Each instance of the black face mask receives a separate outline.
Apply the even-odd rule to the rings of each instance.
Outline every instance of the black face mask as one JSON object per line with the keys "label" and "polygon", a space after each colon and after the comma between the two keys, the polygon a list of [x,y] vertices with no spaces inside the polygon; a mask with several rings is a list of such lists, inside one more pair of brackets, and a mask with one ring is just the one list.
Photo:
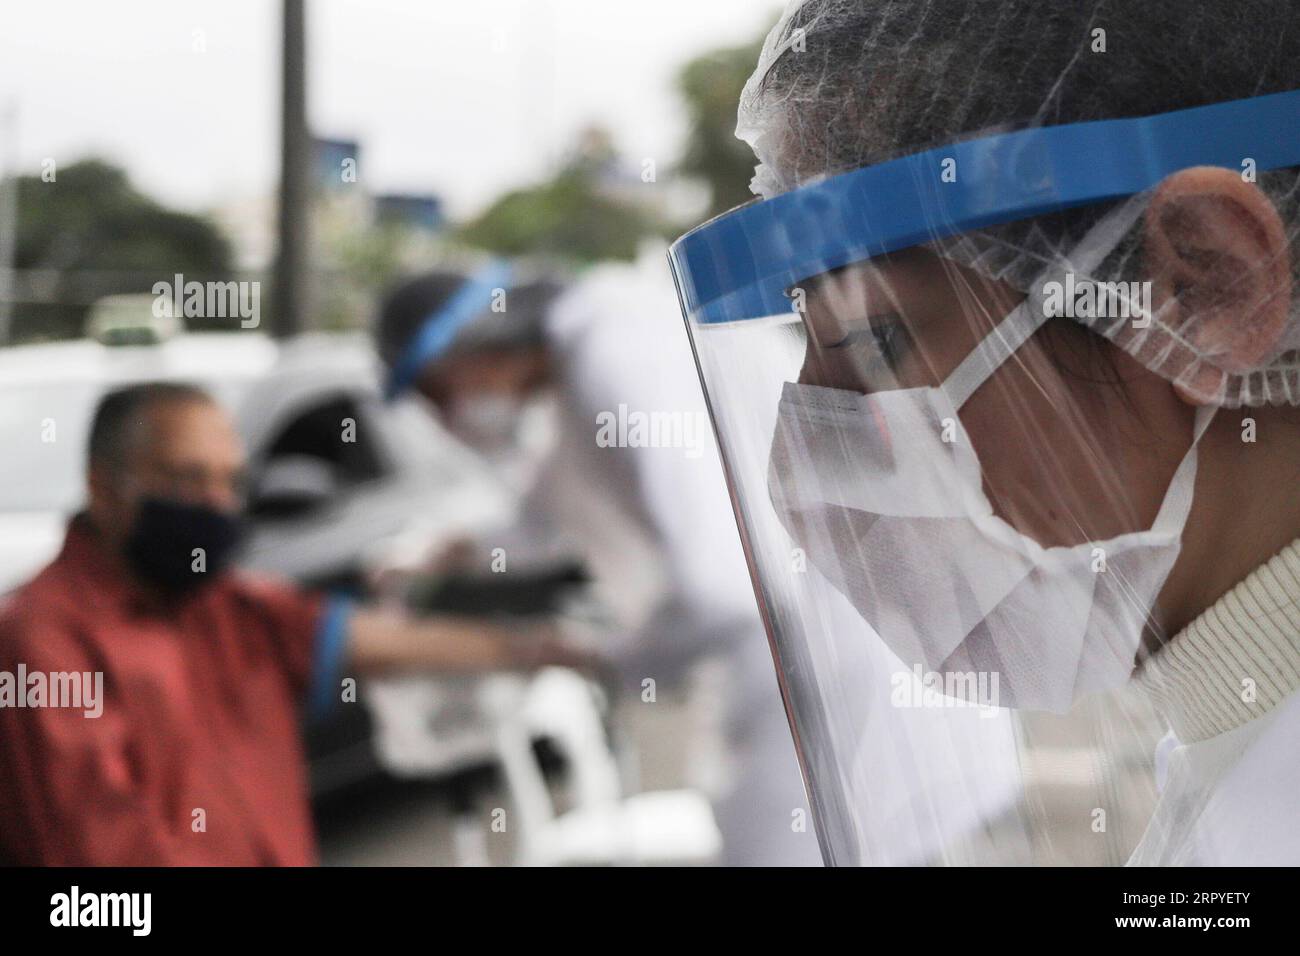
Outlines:
{"label": "black face mask", "polygon": [[206,506],[150,497],[142,500],[126,545],[126,554],[133,568],[145,579],[173,596],[187,594],[218,578],[227,567],[243,536],[244,526],[239,514],[222,511]]}

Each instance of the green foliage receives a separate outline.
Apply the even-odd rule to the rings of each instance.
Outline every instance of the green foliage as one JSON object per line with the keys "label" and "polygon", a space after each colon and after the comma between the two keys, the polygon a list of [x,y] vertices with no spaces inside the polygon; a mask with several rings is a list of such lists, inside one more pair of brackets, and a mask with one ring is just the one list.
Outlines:
{"label": "green foliage", "polygon": [[690,124],[687,147],[678,171],[699,178],[710,187],[709,218],[752,198],[748,186],[753,174],[755,159],[749,146],[735,137],[737,106],[743,86],[758,62],[762,41],[761,37],[754,42],[741,47],[711,51],[689,62],[678,75],[677,87],[686,103]]}
{"label": "green foliage", "polygon": [[93,158],[58,169],[55,182],[43,182],[39,176],[19,177],[15,263],[18,270],[57,270],[56,283],[42,302],[19,302],[14,309],[14,340],[76,336],[82,332],[89,305],[97,298],[115,293],[150,292],[153,283],[183,272],[187,280],[229,279],[232,250],[216,226],[204,218],[168,209],[136,190],[120,168]]}
{"label": "green foliage", "polygon": [[647,209],[600,189],[598,176],[581,166],[571,166],[551,181],[535,187],[509,192],[494,202],[490,208],[460,231],[458,238],[465,243],[506,256],[537,255],[565,258],[579,262],[591,262],[603,259],[633,259],[639,239],[649,234],[665,231]]}

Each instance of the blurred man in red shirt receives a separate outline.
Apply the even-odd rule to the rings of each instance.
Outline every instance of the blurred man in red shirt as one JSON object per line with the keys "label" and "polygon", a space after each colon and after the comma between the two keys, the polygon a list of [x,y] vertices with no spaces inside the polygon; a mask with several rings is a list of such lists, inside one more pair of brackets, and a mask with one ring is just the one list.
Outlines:
{"label": "blurred man in red shirt", "polygon": [[9,600],[0,615],[0,676],[21,674],[34,685],[65,675],[102,676],[102,698],[80,707],[58,706],[53,694],[41,701],[9,677],[10,701],[0,697],[0,853],[13,863],[103,865],[306,865],[317,861],[299,719],[304,702],[318,710],[339,699],[343,676],[402,666],[441,671],[531,667],[575,660],[556,639],[539,631],[517,632],[463,619],[412,620],[226,570],[239,536],[245,452],[229,417],[200,389],[174,384],[146,384],[108,394],[97,409],[89,440],[88,510],[72,519],[58,558]]}

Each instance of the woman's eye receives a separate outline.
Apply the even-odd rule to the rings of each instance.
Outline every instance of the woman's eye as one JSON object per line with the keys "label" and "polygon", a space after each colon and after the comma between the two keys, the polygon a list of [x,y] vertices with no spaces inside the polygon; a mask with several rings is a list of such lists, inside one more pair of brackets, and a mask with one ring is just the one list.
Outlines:
{"label": "woman's eye", "polygon": [[852,361],[861,364],[864,370],[873,369],[872,374],[897,373],[899,365],[908,355],[913,346],[912,334],[906,323],[900,317],[893,315],[878,315],[868,320],[864,318],[852,323],[848,332],[835,343],[818,346],[828,350],[844,350],[853,356]]}
{"label": "woman's eye", "polygon": [[887,364],[894,366],[903,356],[907,347],[907,335],[906,330],[902,328],[902,323],[896,321],[871,325],[869,335],[880,356]]}

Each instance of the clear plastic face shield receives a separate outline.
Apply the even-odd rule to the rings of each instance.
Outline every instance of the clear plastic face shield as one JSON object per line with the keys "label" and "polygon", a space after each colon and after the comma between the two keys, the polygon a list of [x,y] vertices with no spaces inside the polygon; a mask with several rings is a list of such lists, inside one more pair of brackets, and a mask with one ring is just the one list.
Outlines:
{"label": "clear plastic face shield", "polygon": [[[814,182],[723,215],[679,239],[669,254],[827,861],[834,863],[1120,863],[1129,857],[1155,802],[1152,755],[1164,728],[1129,682],[1145,653],[1185,623],[1159,609],[1197,490],[1197,446],[1217,408],[1288,402],[1298,395],[1289,312],[1246,345],[1213,324],[1213,309],[1194,308],[1176,270],[1162,269],[1151,220],[1174,173],[1204,166],[1240,173],[1244,156],[1260,171],[1300,165],[1299,91],[1138,118],[1037,128],[970,139]],[[1262,300],[1251,307],[1256,330],[1273,314]]]}

